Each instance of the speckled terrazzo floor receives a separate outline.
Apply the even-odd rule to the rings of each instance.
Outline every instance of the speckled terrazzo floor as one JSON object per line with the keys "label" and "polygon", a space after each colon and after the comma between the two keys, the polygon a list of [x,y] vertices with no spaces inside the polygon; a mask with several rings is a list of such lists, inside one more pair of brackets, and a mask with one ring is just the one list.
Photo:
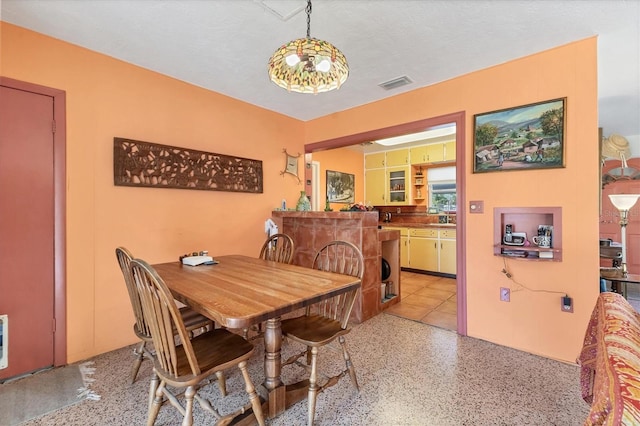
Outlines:
{"label": "speckled terrazzo floor", "polygon": [[[318,397],[316,425],[560,425],[564,426],[581,425],[588,412],[588,406],[580,397],[578,367],[540,357],[472,338],[462,337],[451,331],[386,314],[381,314],[353,328],[347,339],[360,384],[360,394],[354,392],[347,377]],[[150,375],[150,363],[144,362],[137,382],[132,385],[128,381],[132,358],[132,346],[101,355],[92,359],[95,363],[93,390],[103,398],[99,401],[86,401],[23,424],[27,426],[40,425],[145,425],[148,383]],[[278,418],[269,420],[267,424],[286,426],[306,424],[307,404],[303,401],[293,406]],[[235,405],[246,400],[239,371],[231,369],[227,374],[229,395],[224,400],[225,404]],[[156,425],[178,425],[182,421],[176,409],[167,404],[161,410]],[[258,340],[256,344],[256,355],[250,365],[250,374],[256,384],[262,382],[262,343]],[[320,365],[326,368],[336,367],[335,353],[320,351]],[[194,425],[213,424],[212,418],[196,405]],[[216,404],[220,404],[216,384],[212,383],[204,393]],[[284,382],[293,381],[301,372],[289,366],[283,373]],[[283,358],[292,352],[292,343],[283,346]]]}

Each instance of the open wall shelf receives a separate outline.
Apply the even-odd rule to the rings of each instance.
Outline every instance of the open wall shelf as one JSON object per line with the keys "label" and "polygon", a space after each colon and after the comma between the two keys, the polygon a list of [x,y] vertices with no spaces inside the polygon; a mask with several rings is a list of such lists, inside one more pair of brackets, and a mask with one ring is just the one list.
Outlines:
{"label": "open wall shelf", "polygon": [[[562,261],[562,207],[500,207],[494,209],[494,255],[526,260],[543,261]],[[532,237],[538,235],[538,230],[540,225],[552,228],[551,237],[551,248],[542,248],[533,244]],[[526,233],[525,245],[506,245],[503,240],[506,224],[512,225],[514,233]]]}

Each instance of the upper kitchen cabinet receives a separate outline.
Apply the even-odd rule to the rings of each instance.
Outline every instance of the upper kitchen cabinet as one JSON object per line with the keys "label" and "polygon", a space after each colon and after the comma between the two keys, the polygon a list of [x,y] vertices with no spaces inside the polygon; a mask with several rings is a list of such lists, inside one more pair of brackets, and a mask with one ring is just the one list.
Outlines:
{"label": "upper kitchen cabinet", "polygon": [[452,162],[456,160],[456,144],[455,140],[450,142],[446,142],[444,145],[444,161],[447,162]]}
{"label": "upper kitchen cabinet", "polygon": [[365,170],[365,199],[366,203],[376,206],[381,205],[385,205],[386,170],[383,168],[378,168],[374,169],[369,169]]}
{"label": "upper kitchen cabinet", "polygon": [[366,154],[364,157],[365,169],[373,169],[384,168],[385,166],[386,152],[379,152],[377,153]]}
{"label": "upper kitchen cabinet", "polygon": [[[388,205],[405,205],[409,204],[410,180],[409,149],[402,149],[390,151],[367,154],[364,156],[365,166],[365,199],[367,203],[375,206]],[[392,166],[396,163],[400,165]]]}
{"label": "upper kitchen cabinet", "polygon": [[422,164],[427,163],[427,159],[428,157],[427,153],[426,146],[419,146],[410,148],[410,157],[412,165],[417,164]]}
{"label": "upper kitchen cabinet", "polygon": [[409,165],[409,148],[394,150],[390,151],[386,151],[386,167],[404,166]]}
{"label": "upper kitchen cabinet", "polygon": [[436,143],[410,148],[410,157],[412,165],[437,163],[455,161],[455,142],[448,142],[444,143],[440,142],[441,143]]}
{"label": "upper kitchen cabinet", "polygon": [[408,166],[400,167],[386,168],[388,186],[387,199],[386,205],[409,205],[409,198],[408,193],[410,188],[409,183],[410,170]]}

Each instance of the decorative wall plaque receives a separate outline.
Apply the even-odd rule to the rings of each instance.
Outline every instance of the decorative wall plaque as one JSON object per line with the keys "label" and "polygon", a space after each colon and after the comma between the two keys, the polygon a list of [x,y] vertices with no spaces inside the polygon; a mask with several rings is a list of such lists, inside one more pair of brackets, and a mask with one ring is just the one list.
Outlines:
{"label": "decorative wall plaque", "polygon": [[239,192],[263,193],[263,176],[262,161],[158,144],[115,137],[114,142],[114,185],[119,186],[133,186],[186,189]]}
{"label": "decorative wall plaque", "polygon": [[286,158],[285,169],[279,173],[283,175],[286,173],[292,174],[298,179],[298,183],[300,183],[301,179],[298,174],[298,161],[301,154],[294,156],[288,153],[286,149],[283,149],[283,154],[284,152]]}

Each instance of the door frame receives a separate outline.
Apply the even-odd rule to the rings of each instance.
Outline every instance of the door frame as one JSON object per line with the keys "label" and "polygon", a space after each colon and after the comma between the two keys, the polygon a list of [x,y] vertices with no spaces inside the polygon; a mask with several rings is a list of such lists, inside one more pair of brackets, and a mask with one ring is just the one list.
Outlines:
{"label": "door frame", "polygon": [[465,125],[466,117],[465,110],[440,116],[429,118],[378,129],[312,143],[305,144],[305,154],[306,158],[315,151],[344,147],[368,141],[423,131],[435,126],[452,123],[456,123],[456,171],[457,193],[456,228],[456,264],[457,268],[456,275],[457,297],[457,334],[467,336],[467,310],[466,285],[467,281],[466,266],[466,213],[465,209],[466,203],[466,156],[465,151],[466,129]]}
{"label": "door frame", "polygon": [[54,331],[54,367],[67,364],[67,350],[66,339],[67,335],[66,316],[66,92],[61,90],[0,76],[0,86],[21,90],[53,98],[53,118],[55,122],[55,130],[53,134],[54,188],[54,316],[55,320]]}
{"label": "door frame", "polygon": [[321,208],[320,197],[320,163],[317,161],[311,161],[312,175],[312,211],[320,211],[324,210],[324,207]]}

